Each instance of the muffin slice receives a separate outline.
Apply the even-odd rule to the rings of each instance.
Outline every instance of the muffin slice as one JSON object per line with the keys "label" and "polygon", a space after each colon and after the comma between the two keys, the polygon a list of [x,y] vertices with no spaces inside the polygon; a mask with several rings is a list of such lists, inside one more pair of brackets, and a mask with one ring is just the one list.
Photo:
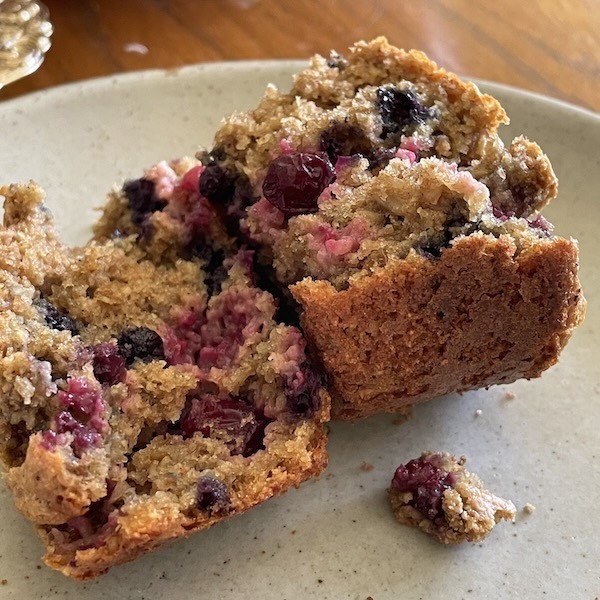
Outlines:
{"label": "muffin slice", "polygon": [[[186,256],[150,254],[136,237],[124,235],[73,250],[64,247],[57,239],[39,187],[31,185],[0,188],[6,199],[4,225],[0,232],[0,362],[0,431],[6,482],[19,511],[36,524],[47,549],[46,563],[72,577],[82,579],[100,575],[112,566],[239,513],[321,472],[326,464],[324,421],[329,417],[329,397],[322,389],[320,376],[308,360],[301,331],[275,320],[276,303],[270,294],[254,287],[252,251],[233,250],[222,230],[207,228],[204,236],[197,235]],[[173,185],[182,202],[195,203],[199,194],[186,188],[185,177],[177,177]]]}
{"label": "muffin slice", "polygon": [[199,178],[199,191],[226,219],[228,228],[257,249],[260,263],[268,267],[283,293],[292,291],[304,331],[329,376],[334,418],[357,418],[383,411],[404,411],[413,403],[449,393],[538,376],[556,361],[570,334],[583,318],[585,304],[578,280],[578,252],[576,242],[554,236],[552,225],[538,212],[557,194],[557,182],[549,162],[537,144],[519,136],[506,148],[496,132],[508,117],[496,100],[435,65],[420,52],[398,50],[381,38],[353,45],[348,56],[314,57],[306,70],[296,75],[291,91],[285,94],[270,86],[255,109],[226,118],[215,136],[213,149],[199,155],[205,166]]}

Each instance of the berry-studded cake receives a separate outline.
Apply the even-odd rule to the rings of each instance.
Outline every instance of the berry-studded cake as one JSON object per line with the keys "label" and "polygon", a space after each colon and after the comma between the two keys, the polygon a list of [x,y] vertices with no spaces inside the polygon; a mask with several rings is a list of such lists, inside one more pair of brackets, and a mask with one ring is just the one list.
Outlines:
{"label": "berry-studded cake", "polygon": [[[215,137],[213,150],[200,153],[203,166],[198,174],[199,193],[223,218],[229,232],[258,251],[259,261],[289,304],[292,291],[304,330],[329,378],[334,418],[356,418],[383,411],[403,411],[413,403],[449,393],[534,377],[555,363],[570,334],[583,318],[585,303],[578,280],[578,252],[576,242],[553,235],[553,227],[538,211],[557,194],[557,183],[549,161],[537,144],[519,136],[506,148],[496,132],[508,118],[496,100],[435,65],[420,52],[398,50],[381,38],[356,44],[347,56],[314,57],[306,70],[296,75],[292,89],[284,94],[271,85],[256,109],[225,118]],[[113,196],[96,231],[101,238],[122,231],[142,233],[161,252],[166,237],[191,245],[202,213],[198,206],[188,209],[170,200],[159,173],[152,174],[153,188],[141,200],[127,189]]]}
{"label": "berry-studded cake", "polygon": [[463,457],[459,460],[447,453],[435,453],[427,452],[396,469],[389,491],[389,497],[394,515],[400,523],[418,528],[446,544],[456,544],[464,541],[479,542],[486,538],[496,524],[502,520],[514,521],[516,513],[515,505],[510,501],[500,498],[485,489],[480,479],[475,475],[468,472],[464,467],[466,461]]}
{"label": "berry-studded cake", "polygon": [[[33,184],[0,188],[5,198],[4,226],[0,230],[0,446],[6,470],[5,480],[19,511],[36,524],[47,549],[46,563],[66,574],[81,579],[99,575],[112,566],[243,511],[321,472],[326,464],[324,421],[329,417],[329,397],[321,386],[321,377],[307,357],[301,331],[277,321],[275,298],[254,285],[253,251],[234,248],[214,220],[199,217],[192,246],[179,253],[151,254],[137,238],[124,235],[73,250],[65,248],[57,239],[51,218],[43,204],[43,192]],[[169,194],[185,206],[203,202],[187,183],[197,165],[189,161],[178,161]],[[142,199],[144,182],[129,182],[130,194]],[[206,218],[213,209],[206,203]]]}

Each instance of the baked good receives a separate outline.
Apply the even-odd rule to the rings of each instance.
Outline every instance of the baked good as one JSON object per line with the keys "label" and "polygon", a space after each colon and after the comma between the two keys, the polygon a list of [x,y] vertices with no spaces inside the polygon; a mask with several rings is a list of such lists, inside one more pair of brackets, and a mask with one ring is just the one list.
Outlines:
{"label": "baked good", "polygon": [[[329,398],[307,356],[301,331],[277,321],[275,299],[253,284],[253,252],[232,247],[222,229],[208,227],[205,236],[196,235],[188,256],[150,255],[137,237],[124,235],[76,249],[65,248],[57,238],[41,189],[33,183],[0,188],[5,199],[4,225],[0,230],[0,450],[6,470],[5,480],[19,511],[36,524],[47,549],[45,563],[78,580],[99,575],[114,565],[237,514],[321,472],[326,464],[324,423],[329,417]],[[171,192],[189,205],[199,198],[184,176],[198,164],[183,160],[176,163]]]}
{"label": "baked good", "polygon": [[389,491],[389,497],[394,515],[401,524],[416,527],[445,544],[456,544],[464,541],[479,542],[486,538],[496,524],[502,520],[514,521],[516,513],[515,505],[509,500],[505,500],[494,495],[486,489],[477,475],[469,473],[464,467],[466,460],[463,456],[458,460],[449,453],[425,452],[419,457],[397,467]]}
{"label": "baked good", "polygon": [[557,194],[557,182],[549,161],[537,144],[519,136],[506,148],[498,136],[498,127],[509,120],[499,102],[434,64],[421,52],[399,50],[380,38],[355,44],[347,56],[313,57],[308,68],[296,75],[290,92],[281,92],[271,85],[256,108],[226,118],[215,136],[213,149],[199,155],[207,167],[200,178],[200,191],[225,213],[231,228],[258,250],[260,261],[271,268],[274,281],[296,299],[303,329],[329,376],[334,418],[357,418],[384,411],[404,411],[410,404],[442,395],[538,376],[556,362],[573,329],[583,320],[585,304],[578,279],[578,249],[575,241],[554,236],[552,225],[538,212]]}

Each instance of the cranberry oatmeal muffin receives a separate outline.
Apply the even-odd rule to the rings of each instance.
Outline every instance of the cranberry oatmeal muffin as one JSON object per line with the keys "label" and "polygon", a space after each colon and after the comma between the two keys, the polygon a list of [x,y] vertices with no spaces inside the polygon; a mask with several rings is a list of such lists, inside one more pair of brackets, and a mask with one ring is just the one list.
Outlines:
{"label": "cranberry oatmeal muffin", "polygon": [[[506,148],[496,132],[508,117],[496,100],[440,68],[419,52],[398,50],[382,38],[354,45],[347,56],[314,57],[306,70],[296,75],[292,89],[287,94],[270,85],[257,108],[225,118],[215,137],[213,150],[198,154],[203,163],[197,182],[201,195],[223,218],[229,233],[253,247],[284,297],[293,295],[304,331],[328,376],[334,418],[351,419],[385,411],[406,411],[411,404],[449,393],[534,377],[556,362],[573,329],[583,320],[585,304],[578,279],[578,249],[575,241],[554,236],[552,225],[538,212],[557,194],[557,182],[549,161],[537,144],[519,136]],[[114,193],[96,230],[100,239],[121,231],[146,235],[161,252],[166,238],[190,245],[197,217],[166,199],[160,173],[153,173],[154,191],[141,202],[127,198],[126,189]]]}
{"label": "cranberry oatmeal muffin", "polygon": [[[235,248],[210,216],[211,207],[194,221],[194,241],[184,251],[158,254],[158,243],[148,248],[134,236],[123,235],[68,250],[58,240],[40,188],[33,184],[0,188],[5,200],[4,226],[0,230],[0,390],[0,431],[5,480],[19,511],[36,524],[47,549],[46,564],[76,579],[99,576],[112,566],[239,513],[320,473],[326,465],[324,422],[328,419],[329,397],[322,389],[320,376],[308,359],[300,330],[277,322],[274,297],[253,285],[253,252]],[[196,163],[178,160],[170,194],[186,206],[198,201],[199,194],[188,185]],[[141,203],[145,190],[133,181],[128,189]]]}
{"label": "cranberry oatmeal muffin", "polygon": [[486,538],[496,524],[502,520],[515,521],[516,509],[512,502],[498,497],[485,489],[480,479],[475,475],[468,472],[464,467],[466,461],[463,456],[459,461],[449,453],[439,453],[425,452],[418,459],[414,459],[396,469],[389,491],[389,496],[393,512],[397,520],[402,524],[418,528],[446,544],[456,544],[464,541],[479,542]]}

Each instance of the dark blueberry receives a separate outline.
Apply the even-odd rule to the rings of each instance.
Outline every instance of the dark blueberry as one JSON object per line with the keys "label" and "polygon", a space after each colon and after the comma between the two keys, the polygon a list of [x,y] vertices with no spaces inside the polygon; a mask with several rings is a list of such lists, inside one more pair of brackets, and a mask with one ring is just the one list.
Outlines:
{"label": "dark blueberry", "polygon": [[192,255],[200,258],[204,261],[205,283],[208,291],[211,296],[220,293],[223,282],[227,279],[228,273],[227,269],[224,267],[223,262],[225,258],[225,252],[221,249],[216,250],[206,244],[199,244],[198,247],[194,247],[191,251]]}
{"label": "dark blueberry", "polygon": [[61,331],[70,331],[73,335],[77,335],[82,327],[81,323],[74,319],[68,314],[58,310],[54,305],[44,298],[41,297],[33,302],[43,316],[48,327]]}
{"label": "dark blueberry", "polygon": [[395,472],[392,482],[392,487],[401,493],[406,492],[412,493],[413,498],[410,504],[430,520],[443,516],[442,503],[442,498],[445,490],[453,487],[457,480],[457,474],[440,469],[429,456],[411,460],[405,465],[400,465]]}
{"label": "dark blueberry", "polygon": [[122,331],[118,338],[117,342],[120,354],[125,360],[126,365],[129,366],[137,359],[147,362],[154,360],[164,360],[165,356],[162,338],[154,331],[146,327],[135,327]]}
{"label": "dark blueberry", "polygon": [[227,205],[233,200],[235,189],[235,176],[226,170],[217,161],[211,161],[205,168],[199,179],[199,190],[201,194],[211,202],[215,204]]}
{"label": "dark blueberry", "polygon": [[140,225],[149,214],[161,210],[166,206],[166,202],[158,197],[155,192],[155,183],[145,178],[139,178],[141,179],[126,181],[123,187],[123,191],[127,199],[129,207],[132,213],[132,220],[134,224]]}
{"label": "dark blueberry", "polygon": [[338,54],[332,51],[330,58],[326,62],[327,66],[331,68],[336,68],[342,70],[348,66],[348,62],[343,55]]}
{"label": "dark blueberry", "polygon": [[427,246],[420,246],[415,248],[416,252],[423,257],[432,260],[440,259],[443,248],[441,246],[429,245]]}
{"label": "dark blueberry", "polygon": [[96,378],[101,384],[105,384],[111,386],[124,381],[126,370],[126,366],[124,358],[120,355],[118,347],[110,342],[106,342],[91,347],[93,355],[93,371]]}
{"label": "dark blueberry", "polygon": [[428,110],[423,107],[412,90],[403,91],[397,88],[391,87],[380,87],[377,91],[377,102],[382,121],[382,132],[381,136],[384,140],[389,136],[396,133],[402,133],[405,128],[409,126],[424,122],[429,115]]}
{"label": "dark blueberry", "polygon": [[384,148],[380,147],[373,150],[367,157],[369,160],[369,165],[371,169],[377,169],[385,167],[390,160],[395,157],[396,151],[396,147],[390,148]]}
{"label": "dark blueberry", "polygon": [[304,153],[284,154],[276,158],[270,163],[263,185],[263,194],[269,202],[289,216],[315,212],[318,210],[317,202],[318,198],[323,191],[335,178],[333,167],[326,153]]}
{"label": "dark blueberry", "polygon": [[221,162],[225,160],[227,155],[225,149],[222,147],[216,147],[208,152],[206,151],[202,151],[197,154],[198,157],[201,161],[202,165],[206,166],[212,162]]}
{"label": "dark blueberry", "polygon": [[362,128],[353,124],[342,122],[333,122],[328,128],[321,133],[320,140],[321,149],[325,152],[334,164],[338,157],[345,156],[350,156],[358,154],[368,156],[372,150],[372,146],[367,136]]}
{"label": "dark blueberry", "polygon": [[292,382],[287,382],[284,391],[289,409],[294,415],[310,418],[321,408],[320,390],[322,385],[321,377],[315,369],[306,362],[302,369],[300,378],[296,377]]}
{"label": "dark blueberry", "polygon": [[231,508],[231,502],[227,486],[221,481],[213,477],[207,476],[203,476],[198,479],[196,495],[196,504],[197,508],[213,513],[227,511]]}

